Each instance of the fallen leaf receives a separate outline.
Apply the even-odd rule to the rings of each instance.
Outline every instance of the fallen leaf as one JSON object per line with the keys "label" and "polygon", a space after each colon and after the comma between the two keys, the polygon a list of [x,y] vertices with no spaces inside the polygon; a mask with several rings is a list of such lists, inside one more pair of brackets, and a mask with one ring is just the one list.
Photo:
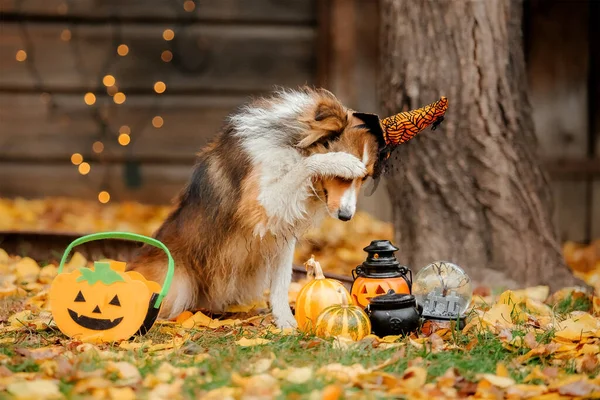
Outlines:
{"label": "fallen leaf", "polygon": [[480,376],[481,378],[486,380],[493,385],[500,388],[504,388],[504,389],[509,387],[515,385],[515,381],[511,378],[509,377],[505,377],[492,374],[481,374]]}
{"label": "fallen leaf", "polygon": [[274,359],[274,354],[272,358],[263,358],[249,365],[248,369],[249,373],[254,375],[264,373],[268,371],[273,363]]}
{"label": "fallen leaf", "polygon": [[198,311],[193,316],[181,323],[184,328],[190,329],[199,327],[218,328],[222,326],[230,326],[241,323],[237,318],[236,320],[231,319],[221,320],[217,320],[213,319]]}
{"label": "fallen leaf", "polygon": [[580,380],[563,385],[558,387],[558,390],[561,395],[578,396],[585,396],[589,395],[593,392],[600,390],[600,387],[591,383],[584,379],[580,379]]}
{"label": "fallen leaf", "polygon": [[509,377],[509,372],[505,364],[501,363],[498,363],[496,367],[496,376],[503,377]]}
{"label": "fallen leaf", "polygon": [[19,282],[33,282],[37,280],[40,273],[40,268],[36,261],[29,257],[25,257],[18,261],[14,268]]}
{"label": "fallen leaf", "polygon": [[427,376],[427,370],[422,367],[408,367],[405,371],[402,377],[402,381],[401,385],[406,388],[413,389],[418,389],[425,385],[426,380]]}
{"label": "fallen leaf", "polygon": [[340,399],[343,393],[343,388],[341,385],[337,384],[331,384],[327,386],[326,386],[321,393],[321,395],[320,399],[325,400],[336,400]]}
{"label": "fallen leaf", "polygon": [[127,386],[135,384],[141,382],[142,378],[138,369],[132,364],[124,361],[114,362],[112,361],[107,364],[106,371],[110,373],[116,373],[119,379],[118,384]]}
{"label": "fallen leaf", "polygon": [[283,379],[295,384],[302,384],[307,382],[313,378],[313,372],[312,368],[308,367],[298,367],[300,368],[292,367],[286,368],[288,369],[274,371],[273,374],[277,379]]}
{"label": "fallen leaf", "polygon": [[57,381],[45,380],[36,380],[32,381],[26,381],[10,383],[7,387],[7,391],[14,396],[15,399],[22,400],[55,399],[62,398]]}
{"label": "fallen leaf", "polygon": [[244,337],[237,341],[236,340],[236,344],[242,347],[249,347],[271,343],[271,340],[266,339],[262,338],[258,338],[250,339]]}
{"label": "fallen leaf", "polygon": [[369,372],[360,364],[355,364],[348,366],[337,363],[329,364],[322,367],[317,371],[317,375],[324,375],[331,379],[336,380],[341,382],[339,383],[346,383],[351,382],[357,379],[361,374],[365,374]]}
{"label": "fallen leaf", "polygon": [[555,337],[576,341],[583,337],[600,336],[600,322],[590,314],[586,313],[582,313],[559,323],[560,329],[555,332]]}
{"label": "fallen leaf", "polygon": [[135,400],[136,396],[134,391],[132,388],[128,387],[119,388],[115,387],[110,387],[112,388],[108,388],[108,396],[110,400]]}

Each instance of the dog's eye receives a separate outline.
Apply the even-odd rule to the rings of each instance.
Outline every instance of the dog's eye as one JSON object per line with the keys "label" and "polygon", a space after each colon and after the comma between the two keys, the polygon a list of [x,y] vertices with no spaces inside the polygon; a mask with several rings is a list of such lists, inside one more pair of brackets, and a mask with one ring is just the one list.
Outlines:
{"label": "dog's eye", "polygon": [[366,176],[362,178],[362,182],[366,181],[368,178],[368,176]]}

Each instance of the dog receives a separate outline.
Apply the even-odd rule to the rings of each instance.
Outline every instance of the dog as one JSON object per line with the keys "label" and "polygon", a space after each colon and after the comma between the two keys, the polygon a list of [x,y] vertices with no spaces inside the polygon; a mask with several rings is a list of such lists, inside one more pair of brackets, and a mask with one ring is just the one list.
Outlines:
{"label": "dog", "polygon": [[[357,198],[364,181],[374,173],[380,147],[378,139],[366,123],[327,90],[318,88],[302,88],[275,91],[269,96],[252,101],[229,116],[221,132],[199,153],[191,177],[177,198],[174,211],[167,217],[154,236],[168,247],[175,261],[175,271],[169,294],[164,298],[159,318],[172,319],[184,311],[200,308],[222,313],[229,305],[247,303],[260,297],[269,289],[269,301],[276,326],[280,328],[296,327],[296,322],[288,303],[288,291],[292,275],[292,266],[295,244],[301,235],[328,215],[343,221],[351,220],[356,210]],[[154,247],[143,246],[128,265],[128,270],[138,271],[148,279],[163,283],[167,266],[166,255]]]}

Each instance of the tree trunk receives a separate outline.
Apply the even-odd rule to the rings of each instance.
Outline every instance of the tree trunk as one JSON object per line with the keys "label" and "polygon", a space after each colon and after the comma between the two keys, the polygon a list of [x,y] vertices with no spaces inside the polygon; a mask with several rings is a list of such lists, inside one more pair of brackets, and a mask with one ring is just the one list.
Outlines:
{"label": "tree trunk", "polygon": [[449,109],[440,128],[433,132],[428,129],[406,144],[399,146],[392,155],[387,183],[393,206],[399,257],[416,271],[434,260],[452,261],[464,268],[476,283],[510,288],[541,284],[548,285],[553,289],[578,283],[564,263],[553,219],[552,195],[547,177],[541,169],[536,150],[536,138],[528,99],[521,29],[522,3],[516,0],[489,0],[483,1],[381,0],[382,34],[381,39],[382,69],[380,91],[387,114],[420,107],[436,100],[442,95],[449,97]]}

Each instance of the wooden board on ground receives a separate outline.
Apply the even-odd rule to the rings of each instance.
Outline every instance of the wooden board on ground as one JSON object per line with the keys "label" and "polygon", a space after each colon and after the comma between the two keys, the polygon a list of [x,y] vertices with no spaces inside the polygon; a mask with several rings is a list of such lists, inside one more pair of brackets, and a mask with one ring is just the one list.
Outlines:
{"label": "wooden board on ground", "polygon": [[102,18],[157,18],[168,19],[181,18],[197,20],[280,22],[309,23],[314,23],[316,18],[316,0],[199,0],[193,1],[195,7],[189,12],[185,11],[183,0],[82,0],[71,1],[59,0],[0,0],[0,8],[5,13],[17,13],[21,15],[39,15],[57,17],[61,16],[93,19]]}
{"label": "wooden board on ground", "polygon": [[[174,27],[167,25],[81,25],[27,23],[22,26],[16,23],[3,23],[0,45],[0,87],[18,90],[38,90],[41,84],[47,91],[64,90],[79,90],[84,91],[105,90],[101,79],[109,73],[116,78],[116,86],[127,95],[131,90],[152,93],[155,81],[164,81],[171,92],[224,91],[249,92],[273,89],[274,85],[295,86],[314,83],[316,28],[299,26],[215,26],[199,24]],[[116,49],[121,42],[129,45],[129,53],[123,57],[117,54]],[[166,28],[174,29],[175,37],[172,41],[165,41],[162,36]],[[165,63],[160,57],[165,49],[173,53],[173,60]],[[16,53],[22,48],[29,54],[24,62],[17,61]],[[71,38],[67,41],[60,40],[61,34],[65,29],[70,29]]]}
{"label": "wooden board on ground", "polygon": [[[93,143],[101,140],[105,149],[99,156],[112,160],[122,160],[131,156],[141,159],[158,159],[189,162],[210,139],[214,137],[225,122],[228,114],[249,99],[236,96],[207,96],[135,95],[129,96],[124,104],[116,105],[109,96],[99,96],[93,106],[85,105],[82,95],[60,94],[51,96],[51,103],[47,103],[48,97],[35,94],[14,94],[0,93],[0,159],[40,161],[68,161],[72,153],[81,153],[86,159],[96,155],[92,150]],[[117,141],[119,129],[126,124],[131,130],[131,144],[123,148]],[[163,125],[159,128],[153,127],[152,120],[155,116],[163,117]],[[95,114],[106,117],[106,129],[102,128]]]}

